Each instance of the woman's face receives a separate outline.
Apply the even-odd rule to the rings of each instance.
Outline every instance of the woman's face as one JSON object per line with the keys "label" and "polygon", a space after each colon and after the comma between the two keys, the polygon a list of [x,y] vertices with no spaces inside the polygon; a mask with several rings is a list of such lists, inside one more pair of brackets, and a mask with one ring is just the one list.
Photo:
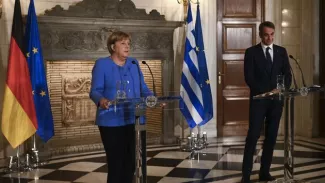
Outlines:
{"label": "woman's face", "polygon": [[114,53],[112,54],[116,54],[119,57],[125,58],[129,56],[130,48],[130,40],[128,39],[123,39],[123,40],[115,42],[114,46],[113,44],[113,49]]}

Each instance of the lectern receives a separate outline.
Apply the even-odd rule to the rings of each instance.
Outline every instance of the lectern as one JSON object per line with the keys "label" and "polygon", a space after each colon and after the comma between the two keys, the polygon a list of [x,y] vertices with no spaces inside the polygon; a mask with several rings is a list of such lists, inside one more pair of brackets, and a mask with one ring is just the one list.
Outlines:
{"label": "lectern", "polygon": [[136,157],[135,158],[136,162],[135,163],[136,167],[135,174],[135,183],[147,183],[146,158],[147,160],[146,151],[146,126],[144,118],[146,114],[146,108],[156,108],[158,107],[164,110],[176,110],[182,107],[178,105],[178,102],[181,98],[180,92],[164,92],[168,95],[164,96],[154,96],[151,94],[141,94],[141,96],[145,96],[147,97],[131,98],[124,98],[126,97],[118,98],[111,102],[111,110],[114,110],[118,115],[127,116],[133,116],[135,121],[135,153]]}
{"label": "lectern", "polygon": [[271,92],[255,96],[254,96],[253,100],[262,100],[267,99],[280,100],[284,100],[284,129],[285,127],[284,134],[284,179],[279,179],[274,182],[279,183],[302,183],[306,181],[300,180],[294,178],[294,126],[295,124],[294,117],[295,97],[302,97],[314,94],[314,93],[323,92],[324,88],[317,86],[313,86],[308,88],[304,87],[300,89],[291,90],[287,91]]}

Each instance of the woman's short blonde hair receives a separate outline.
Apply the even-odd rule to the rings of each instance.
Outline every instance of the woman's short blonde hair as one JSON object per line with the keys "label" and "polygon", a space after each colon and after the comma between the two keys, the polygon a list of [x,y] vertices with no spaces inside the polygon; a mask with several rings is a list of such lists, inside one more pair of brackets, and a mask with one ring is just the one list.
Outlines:
{"label": "woman's short blonde hair", "polygon": [[128,34],[124,32],[120,31],[115,31],[111,34],[110,35],[107,40],[107,45],[108,51],[109,51],[111,55],[112,53],[113,55],[114,51],[111,46],[117,42],[117,41],[121,41],[125,39],[129,39],[127,40],[131,41],[131,36]]}

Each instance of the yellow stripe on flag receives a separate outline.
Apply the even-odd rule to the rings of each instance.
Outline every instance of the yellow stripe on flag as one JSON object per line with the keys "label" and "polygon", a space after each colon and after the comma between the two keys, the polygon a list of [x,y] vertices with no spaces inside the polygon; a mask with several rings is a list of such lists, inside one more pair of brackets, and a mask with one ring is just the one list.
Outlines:
{"label": "yellow stripe on flag", "polygon": [[19,145],[21,144],[30,137],[36,132],[36,130],[32,122],[10,89],[6,84],[4,99],[2,115],[2,131],[4,135],[7,139],[13,148],[15,148]]}

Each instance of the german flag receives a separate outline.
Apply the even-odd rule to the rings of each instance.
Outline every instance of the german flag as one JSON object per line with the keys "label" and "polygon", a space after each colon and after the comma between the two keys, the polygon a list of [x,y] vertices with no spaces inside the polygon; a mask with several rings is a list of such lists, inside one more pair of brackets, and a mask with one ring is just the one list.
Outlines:
{"label": "german flag", "polygon": [[13,20],[9,54],[8,63],[7,78],[5,87],[3,108],[2,115],[2,131],[4,135],[7,139],[13,148],[15,148],[26,140],[36,132],[37,126],[37,120],[36,116],[32,90],[29,71],[23,47],[24,43],[23,38],[23,25],[20,2],[19,0],[15,0],[14,15]]}

